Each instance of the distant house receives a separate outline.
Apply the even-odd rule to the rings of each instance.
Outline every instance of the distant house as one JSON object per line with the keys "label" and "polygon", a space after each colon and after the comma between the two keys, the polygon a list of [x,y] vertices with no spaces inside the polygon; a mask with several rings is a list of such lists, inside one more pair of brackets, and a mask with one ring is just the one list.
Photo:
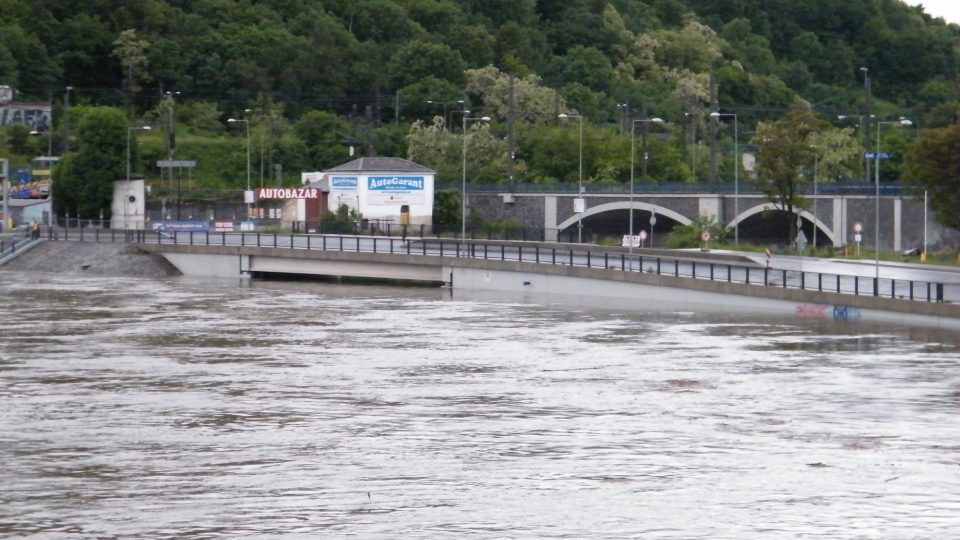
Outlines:
{"label": "distant house", "polygon": [[[304,196],[297,198],[296,221],[315,222],[320,218],[321,208],[335,213],[342,204],[359,212],[364,220],[378,223],[381,227],[395,224],[428,225],[432,224],[435,171],[405,159],[392,157],[362,157],[322,172],[305,172],[300,176],[306,188],[313,190],[295,194]],[[258,195],[279,195],[275,192],[258,191]],[[290,192],[278,193],[285,198]]]}

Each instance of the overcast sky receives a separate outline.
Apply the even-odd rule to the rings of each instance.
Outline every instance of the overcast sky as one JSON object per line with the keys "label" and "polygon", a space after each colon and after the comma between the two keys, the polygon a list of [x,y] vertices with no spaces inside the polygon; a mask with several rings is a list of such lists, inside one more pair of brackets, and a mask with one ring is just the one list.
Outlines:
{"label": "overcast sky", "polygon": [[916,5],[923,5],[926,13],[936,17],[942,17],[948,22],[960,24],[960,0],[905,0],[907,4]]}

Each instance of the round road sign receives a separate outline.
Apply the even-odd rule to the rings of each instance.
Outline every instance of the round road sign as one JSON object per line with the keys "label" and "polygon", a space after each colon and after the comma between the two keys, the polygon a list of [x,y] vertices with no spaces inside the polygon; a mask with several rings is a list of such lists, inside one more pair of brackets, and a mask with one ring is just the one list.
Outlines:
{"label": "round road sign", "polygon": [[639,239],[642,241],[646,239],[647,237],[647,233],[645,230],[641,230],[639,233]]}
{"label": "round road sign", "polygon": [[855,222],[854,225],[854,231],[858,233],[861,232],[862,232],[863,227],[861,223],[859,222]]}
{"label": "round road sign", "polygon": [[709,231],[703,231],[701,237],[704,242],[705,242],[709,241],[710,237],[710,235]]}

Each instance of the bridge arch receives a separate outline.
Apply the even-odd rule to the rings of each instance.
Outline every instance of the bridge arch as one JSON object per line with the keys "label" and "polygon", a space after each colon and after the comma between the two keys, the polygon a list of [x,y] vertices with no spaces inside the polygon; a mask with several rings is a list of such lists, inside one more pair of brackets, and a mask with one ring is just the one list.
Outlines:
{"label": "bridge arch", "polygon": [[[576,224],[581,219],[585,219],[591,216],[596,215],[615,210],[631,210],[630,200],[625,201],[618,201],[605,203],[588,208],[579,216],[575,214],[557,225],[557,229],[561,231]],[[684,225],[689,225],[692,220],[675,211],[665,207],[640,201],[633,201],[632,209],[649,211],[658,215],[667,217]]]}
{"label": "bridge arch", "polygon": [[[772,210],[786,212],[770,202],[758,205],[743,211],[726,225],[727,229],[732,229],[733,227],[751,217],[766,211]],[[795,209],[795,211],[799,210],[802,217],[813,224],[816,227],[827,237],[834,246],[840,245],[834,230],[829,227],[822,221],[818,219],[810,212],[804,209]]]}

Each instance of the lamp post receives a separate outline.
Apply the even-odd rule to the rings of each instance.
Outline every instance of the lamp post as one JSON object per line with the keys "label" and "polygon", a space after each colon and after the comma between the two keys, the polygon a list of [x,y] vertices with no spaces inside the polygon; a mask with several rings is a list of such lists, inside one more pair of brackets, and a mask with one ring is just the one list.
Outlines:
{"label": "lamp post", "polygon": [[466,130],[468,121],[478,121],[487,122],[491,120],[490,116],[476,117],[468,117],[467,114],[469,111],[464,110],[462,120],[463,137],[462,146],[462,183],[461,206],[461,241],[465,243],[466,213],[466,166],[467,134]]}
{"label": "lamp post", "polygon": [[[634,229],[633,218],[634,185],[635,141],[635,127],[637,123],[663,123],[662,118],[656,117],[651,119],[635,119],[631,121],[631,147],[629,203],[629,235],[628,250],[632,255],[632,249]],[[644,155],[644,161],[648,158],[646,151]],[[652,246],[652,237],[651,239],[651,248]]]}
{"label": "lamp post", "polygon": [[462,99],[455,102],[446,102],[436,101],[431,99],[426,101],[428,104],[437,105],[442,105],[443,109],[444,129],[449,132],[450,131],[449,124],[450,117],[448,117],[447,110],[448,105],[460,104],[462,112],[465,103]]}
{"label": "lamp post", "polygon": [[[814,252],[816,252],[817,246],[817,231],[818,227],[816,222],[818,214],[817,215],[818,192],[818,171],[819,153],[815,151],[814,156],[815,160],[814,169],[814,208],[813,215],[814,213],[813,232],[813,244]],[[815,149],[816,151],[816,147],[811,147]]]}
{"label": "lamp post", "polygon": [[874,157],[876,161],[874,168],[875,178],[875,274],[874,295],[879,295],[879,252],[880,248],[879,241],[879,224],[880,176],[880,144],[881,126],[885,125],[900,126],[911,126],[912,122],[907,119],[903,119],[893,122],[889,122],[877,121],[877,136],[876,149]]}
{"label": "lamp post", "polygon": [[69,115],[70,107],[70,92],[75,88],[72,86],[65,86],[64,102],[63,125],[64,132],[63,147],[61,150],[61,155],[69,153],[70,131],[70,119]]}
{"label": "lamp post", "polygon": [[[561,113],[558,118],[562,119],[575,118],[579,119],[579,146],[578,169],[578,193],[577,198],[582,201],[583,187],[582,181],[583,149],[583,119],[582,115],[574,115],[565,113]],[[578,243],[582,243],[582,207],[581,210],[578,214]]]}
{"label": "lamp post", "polygon": [[[131,179],[131,142],[132,132],[136,130],[141,130],[148,131],[152,129],[148,124],[143,126],[136,126],[128,127],[126,151],[126,176],[127,190],[129,192]],[[129,230],[129,212],[128,207],[129,193],[124,198],[124,228]]]}
{"label": "lamp post", "polygon": [[[242,119],[230,118],[226,121],[231,124],[240,123],[244,123],[246,130],[246,188],[245,199],[246,201],[247,194],[250,190],[250,144],[249,121],[248,119]],[[246,218],[250,219],[250,204],[248,201],[247,206],[248,213]]]}
{"label": "lamp post", "polygon": [[735,184],[734,203],[735,207],[734,214],[735,246],[739,246],[739,236],[738,232],[739,220],[739,146],[738,117],[736,113],[721,113],[716,111],[709,114],[712,118],[729,117],[733,117],[735,128],[734,160],[735,170]]}
{"label": "lamp post", "polygon": [[[52,126],[46,131],[48,141],[47,166],[49,171],[48,175],[49,185],[48,199],[50,202],[50,211],[48,214],[48,227],[53,225],[52,207],[53,209],[52,200],[49,194],[52,193],[53,169],[55,164],[53,156],[53,129]],[[33,130],[28,133],[33,136],[38,136],[45,133],[37,130]]]}

